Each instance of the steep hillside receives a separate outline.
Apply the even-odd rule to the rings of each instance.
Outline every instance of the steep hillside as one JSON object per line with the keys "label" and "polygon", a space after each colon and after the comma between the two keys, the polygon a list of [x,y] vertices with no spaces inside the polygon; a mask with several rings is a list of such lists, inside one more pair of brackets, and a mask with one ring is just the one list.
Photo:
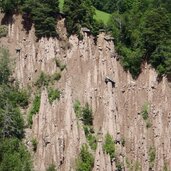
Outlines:
{"label": "steep hillside", "polygon": [[[95,157],[93,171],[137,170],[147,171],[150,170],[158,171],[171,169],[171,140],[170,136],[171,132],[171,105],[171,92],[168,81],[165,77],[159,81],[156,73],[149,65],[144,64],[143,71],[137,80],[133,80],[130,74],[125,72],[119,62],[112,39],[103,33],[100,33],[96,45],[93,38],[85,32],[83,41],[79,41],[76,36],[72,36],[67,40],[63,19],[58,22],[59,35],[61,39],[43,38],[37,41],[35,36],[33,26],[27,35],[23,28],[21,16],[15,16],[11,19],[6,21],[8,28],[8,36],[0,39],[0,45],[9,49],[12,56],[16,60],[16,65],[14,75],[19,82],[20,86],[30,89],[33,97],[36,92],[36,88],[35,83],[42,71],[50,75],[59,72],[59,63],[56,65],[56,59],[67,66],[61,73],[61,79],[52,86],[59,89],[61,93],[60,99],[50,103],[48,97],[48,88],[41,86],[41,99],[39,112],[33,118],[33,123],[32,128],[27,128],[25,142],[31,151],[31,141],[33,138],[37,140],[37,149],[32,152],[35,170],[45,171],[50,164],[54,164],[58,170],[64,171],[75,170],[76,164],[82,144],[86,143],[89,144],[85,135],[84,123],[82,118],[78,118],[74,110],[74,105],[77,99],[80,101],[81,106],[85,106],[87,102],[92,109],[93,115],[93,129],[92,134],[97,138],[97,147],[95,151],[89,147],[89,150]],[[115,143],[115,151],[112,161],[104,149],[105,137],[108,132],[111,135]]]}

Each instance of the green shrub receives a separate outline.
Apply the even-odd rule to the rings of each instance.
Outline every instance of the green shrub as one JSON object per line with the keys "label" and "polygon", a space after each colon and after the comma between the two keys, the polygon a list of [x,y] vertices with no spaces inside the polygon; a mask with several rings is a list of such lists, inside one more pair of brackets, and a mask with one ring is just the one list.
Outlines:
{"label": "green shrub", "polygon": [[62,64],[60,60],[59,59],[55,59],[56,66],[60,68],[61,72],[62,71],[66,68],[66,64]]}
{"label": "green shrub", "polygon": [[89,126],[93,125],[93,121],[92,110],[89,106],[87,102],[85,106],[85,107],[82,108],[82,113],[83,121],[84,125],[91,125]]}
{"label": "green shrub", "polygon": [[74,111],[77,117],[80,118],[82,117],[83,122],[84,126],[91,126],[93,125],[93,121],[92,110],[88,104],[87,102],[86,104],[83,108],[81,105],[79,101],[77,100],[76,100],[73,107],[74,107]]}
{"label": "green shrub", "polygon": [[92,154],[88,151],[88,147],[86,144],[82,146],[81,151],[78,158],[76,162],[76,171],[91,171],[93,167],[94,163],[94,159]]}
{"label": "green shrub", "polygon": [[56,171],[56,166],[54,164],[50,164],[46,170],[47,171]]}
{"label": "green shrub", "polygon": [[33,122],[32,119],[33,115],[34,115],[39,112],[40,104],[41,100],[40,102],[41,98],[41,96],[40,95],[36,95],[33,102],[31,109],[28,116],[28,122],[29,126],[31,126]]}
{"label": "green shrub", "polygon": [[125,141],[126,143],[125,138],[121,138],[121,143],[124,148],[125,145]]}
{"label": "green shrub", "polygon": [[96,150],[97,144],[97,140],[95,134],[94,136],[94,131],[93,127],[88,125],[84,125],[83,127],[87,141],[88,141],[88,143],[92,150]]}
{"label": "green shrub", "polygon": [[22,107],[27,107],[29,103],[29,95],[27,91],[23,89],[19,90],[14,90],[12,94],[11,95],[12,98],[13,96],[14,102],[15,103]]}
{"label": "green shrub", "polygon": [[84,125],[83,128],[86,136],[90,135],[88,134],[93,134],[94,132],[93,126],[88,125]]}
{"label": "green shrub", "polygon": [[43,72],[41,72],[41,73],[35,84],[38,88],[40,88],[44,86],[47,87],[50,85],[48,84],[53,84],[55,80],[56,81],[60,80],[61,76],[61,73],[56,72],[50,76],[51,75],[46,74]]}
{"label": "green shrub", "polygon": [[147,103],[145,103],[142,108],[141,114],[143,119],[144,119],[145,123],[146,123],[146,127],[147,129],[151,128],[152,124],[149,117],[149,104]]}
{"label": "green shrub", "polygon": [[149,152],[148,150],[148,154],[150,166],[151,169],[154,165],[154,163],[156,156],[156,151],[154,147],[150,147]]}
{"label": "green shrub", "polygon": [[48,75],[43,72],[41,72],[41,73],[35,84],[38,88],[41,88],[43,86],[48,86],[50,81],[51,81],[51,79],[49,75]]}
{"label": "green shrub", "polygon": [[50,104],[52,104],[54,100],[58,99],[59,101],[60,97],[60,93],[61,94],[59,90],[57,89],[49,88],[48,91],[48,97]]}
{"label": "green shrub", "polygon": [[108,132],[105,137],[105,141],[103,146],[103,150],[108,154],[109,154],[111,159],[113,159],[115,156],[115,143],[112,137]]}
{"label": "green shrub", "polygon": [[61,76],[61,73],[56,72],[52,75],[51,79],[53,81],[51,82],[56,81],[60,80]]}
{"label": "green shrub", "polygon": [[34,153],[35,151],[36,153],[38,143],[37,138],[36,140],[35,138],[31,140]]}
{"label": "green shrub", "polygon": [[130,162],[128,158],[126,158],[126,163],[128,170],[133,171],[142,171],[142,168],[140,163],[137,159],[135,162],[131,160]]}
{"label": "green shrub", "polygon": [[147,120],[149,116],[148,117],[149,106],[148,108],[148,103],[145,103],[143,106],[141,113],[142,116],[144,120]]}
{"label": "green shrub", "polygon": [[170,171],[168,167],[167,163],[164,162],[164,164],[163,171]]}
{"label": "green shrub", "polygon": [[0,25],[0,39],[2,37],[6,37],[8,33],[8,27],[5,25]]}
{"label": "green shrub", "polygon": [[59,67],[59,69],[61,64],[60,60],[55,58],[56,67]]}
{"label": "green shrub", "polygon": [[19,93],[17,100],[18,104],[22,107],[27,107],[29,103],[29,95],[27,91],[25,90],[20,90]]}
{"label": "green shrub", "polygon": [[81,117],[82,109],[82,108],[80,103],[77,99],[74,104],[74,111],[78,119],[79,118]]}
{"label": "green shrub", "polygon": [[29,96],[27,91],[23,89],[19,89],[19,87],[18,86],[14,87],[15,86],[11,87],[3,85],[4,91],[4,98],[5,96],[9,98],[10,98],[10,100],[13,105],[14,106],[19,107],[17,106],[23,107],[23,108],[28,106],[29,100]]}
{"label": "green shrub", "polygon": [[86,125],[83,126],[83,127],[85,135],[86,135],[86,138],[90,133],[90,127]]}
{"label": "green shrub", "polygon": [[141,165],[139,161],[136,161],[134,165],[134,167],[135,169],[133,170],[137,171],[141,171],[142,169]]}
{"label": "green shrub", "polygon": [[116,160],[116,165],[117,171],[122,171],[123,166],[123,162],[122,164],[119,160]]}
{"label": "green shrub", "polygon": [[62,64],[60,67],[61,72],[62,71],[66,68],[66,64]]}
{"label": "green shrub", "polygon": [[96,135],[89,134],[87,137],[88,142],[90,147],[91,147],[91,149],[95,151],[97,147],[97,140],[95,136]]}
{"label": "green shrub", "polygon": [[92,111],[87,102],[85,106],[86,107],[82,107],[79,101],[77,99],[74,104],[74,111],[76,115],[77,118],[82,118],[83,122],[83,127],[85,135],[90,147],[91,147],[92,150],[96,150],[97,145],[97,141],[95,135],[92,134],[94,134],[93,123]]}

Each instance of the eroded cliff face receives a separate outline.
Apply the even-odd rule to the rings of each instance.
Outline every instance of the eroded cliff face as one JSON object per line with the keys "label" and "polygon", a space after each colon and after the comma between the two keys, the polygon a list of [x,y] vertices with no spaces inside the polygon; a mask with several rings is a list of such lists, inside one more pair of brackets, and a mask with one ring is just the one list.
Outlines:
{"label": "eroded cliff face", "polygon": [[[24,31],[20,16],[13,16],[13,22],[8,22],[9,28],[9,34],[7,38],[0,38],[1,45],[9,48],[12,55],[15,59],[16,65],[14,74],[19,82],[21,87],[34,86],[34,83],[41,71],[52,74],[57,70],[54,60],[56,57],[66,64],[66,68],[62,73],[62,78],[54,85],[62,91],[61,99],[54,101],[52,105],[49,103],[46,87],[41,90],[41,101],[40,110],[38,114],[34,116],[32,129],[26,129],[26,141],[28,146],[32,145],[29,141],[34,137],[38,140],[37,152],[33,155],[34,166],[36,171],[45,171],[49,164],[53,163],[57,166],[58,170],[64,171],[75,170],[75,160],[78,156],[81,145],[86,143],[86,139],[81,121],[76,118],[73,107],[75,100],[79,100],[83,105],[87,102],[92,107],[94,120],[93,124],[98,141],[96,151],[92,152],[95,158],[94,171],[116,171],[116,161],[110,161],[110,157],[104,153],[103,148],[104,137],[108,132],[116,141],[116,155],[124,169],[122,170],[139,170],[148,171],[150,166],[149,153],[150,146],[155,149],[155,160],[153,170],[158,171],[164,170],[164,165],[171,169],[171,91],[168,81],[164,77],[159,83],[157,80],[157,75],[153,69],[149,66],[145,65],[143,71],[137,80],[133,80],[130,74],[125,72],[120,64],[117,60],[117,56],[113,42],[105,39],[105,35],[103,32],[98,36],[97,45],[95,45],[93,38],[85,33],[83,41],[79,41],[76,36],[72,36],[67,40],[62,20],[58,22],[58,27],[60,34],[61,40],[49,38],[49,39],[43,38],[37,42],[34,33],[33,27],[27,35]],[[142,108],[145,104],[149,104],[149,116],[148,123],[143,119],[141,114]],[[114,87],[111,82],[105,82],[106,76],[116,82]],[[125,146],[120,142],[125,139]]]}

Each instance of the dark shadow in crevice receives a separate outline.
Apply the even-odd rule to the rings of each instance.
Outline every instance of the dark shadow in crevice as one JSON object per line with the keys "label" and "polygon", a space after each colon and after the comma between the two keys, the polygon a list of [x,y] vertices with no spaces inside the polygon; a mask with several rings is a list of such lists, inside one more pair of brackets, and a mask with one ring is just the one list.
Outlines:
{"label": "dark shadow in crevice", "polygon": [[32,19],[31,18],[28,14],[23,14],[22,18],[23,20],[22,22],[23,26],[24,30],[25,29],[27,34],[28,34],[32,27],[33,23]]}
{"label": "dark shadow in crevice", "polygon": [[169,83],[171,83],[171,74],[167,74],[167,76],[166,76]]}
{"label": "dark shadow in crevice", "polygon": [[162,80],[163,78],[163,76],[159,75],[158,74],[156,79],[159,84]]}
{"label": "dark shadow in crevice", "polygon": [[15,21],[13,17],[13,14],[9,14],[7,13],[5,14],[4,15],[4,16],[1,21],[1,25],[6,25],[14,23]]}

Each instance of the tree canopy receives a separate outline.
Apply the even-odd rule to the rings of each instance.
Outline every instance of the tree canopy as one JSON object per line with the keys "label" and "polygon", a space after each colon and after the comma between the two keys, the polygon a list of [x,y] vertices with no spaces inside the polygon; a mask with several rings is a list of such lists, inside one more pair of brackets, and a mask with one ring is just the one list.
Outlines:
{"label": "tree canopy", "polygon": [[151,64],[158,71],[159,75],[166,74],[170,73],[168,65],[169,65],[171,56],[170,55],[170,50],[169,46],[171,38],[171,17],[170,8],[168,8],[168,1],[164,0],[155,1],[151,0],[139,1],[141,0],[134,0],[130,2],[129,0],[124,0],[119,6],[118,10],[114,11],[111,18],[108,28],[112,31],[114,37],[116,38],[115,41],[118,52],[121,57],[121,61],[125,69],[130,71],[130,72],[135,79],[141,71],[141,65],[144,60]]}
{"label": "tree canopy", "polygon": [[94,9],[90,0],[74,0],[76,1],[69,0],[65,0],[64,3],[64,12],[66,16],[66,18],[65,22],[67,30],[69,35],[74,34],[76,34],[80,36],[80,31],[81,27],[86,27],[91,29],[94,21],[93,17],[95,13],[95,9]]}
{"label": "tree canopy", "polygon": [[38,38],[43,37],[52,37],[57,36],[56,25],[56,18],[57,14],[59,11],[59,1],[57,0],[48,0],[50,1],[42,0],[36,0],[38,1],[30,0],[26,0],[22,8],[23,12],[30,16],[33,21],[35,25],[35,28],[36,34]]}

